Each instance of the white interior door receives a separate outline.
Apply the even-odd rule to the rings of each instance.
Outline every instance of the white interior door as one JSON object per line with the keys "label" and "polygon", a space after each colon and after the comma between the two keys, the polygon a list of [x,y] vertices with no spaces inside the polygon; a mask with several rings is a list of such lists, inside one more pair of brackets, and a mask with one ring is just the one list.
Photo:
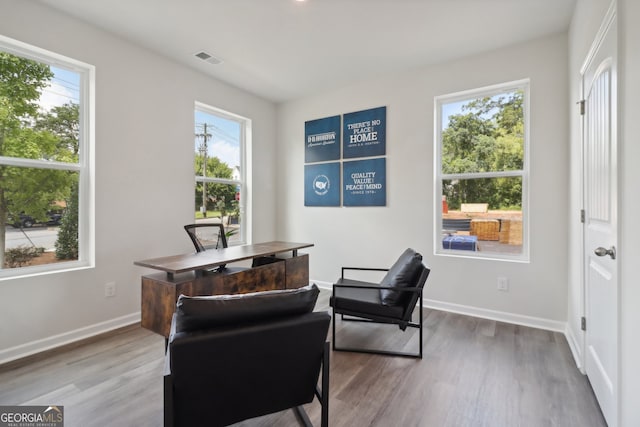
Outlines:
{"label": "white interior door", "polygon": [[617,245],[617,209],[616,90],[616,48],[617,30],[614,12],[605,21],[583,70],[584,118],[583,124],[584,160],[584,202],[585,212],[584,235],[585,297],[586,334],[585,339],[585,369],[609,427],[617,426],[618,376],[618,271],[615,249]]}

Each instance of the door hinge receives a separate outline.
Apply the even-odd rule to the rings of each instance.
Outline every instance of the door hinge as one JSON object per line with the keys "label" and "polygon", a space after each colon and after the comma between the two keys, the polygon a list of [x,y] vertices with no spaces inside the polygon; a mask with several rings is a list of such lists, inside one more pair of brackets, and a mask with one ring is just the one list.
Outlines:
{"label": "door hinge", "polygon": [[581,223],[585,223],[585,220],[586,214],[584,209],[583,208],[580,212],[580,219]]}
{"label": "door hinge", "polygon": [[580,115],[584,115],[585,113],[585,100],[581,100],[576,103],[579,105],[580,113]]}
{"label": "door hinge", "polygon": [[583,317],[581,317],[581,329],[582,331],[586,331],[586,319],[583,315]]}

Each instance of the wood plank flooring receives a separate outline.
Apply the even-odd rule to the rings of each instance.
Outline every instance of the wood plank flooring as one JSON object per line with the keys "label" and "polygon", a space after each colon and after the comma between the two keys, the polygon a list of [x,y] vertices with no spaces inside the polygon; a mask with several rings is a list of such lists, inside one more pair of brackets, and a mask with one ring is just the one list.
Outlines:
{"label": "wood plank flooring", "polygon": [[[424,358],[420,360],[341,352],[331,352],[330,426],[344,426],[505,427],[520,426],[597,427],[606,426],[587,379],[576,368],[563,334],[437,311],[424,309]],[[85,344],[0,366],[0,405],[64,405],[66,427],[116,426],[162,426],[162,378],[164,339],[138,326],[131,326]],[[353,322],[346,324],[338,321],[338,336],[342,345],[372,344],[414,351],[417,347],[416,330],[402,332],[389,325],[366,325]],[[273,426],[299,426],[292,410],[238,423],[242,427]],[[319,426],[320,406],[315,401],[305,407],[313,423]],[[328,310],[328,291],[322,291],[316,309]]]}

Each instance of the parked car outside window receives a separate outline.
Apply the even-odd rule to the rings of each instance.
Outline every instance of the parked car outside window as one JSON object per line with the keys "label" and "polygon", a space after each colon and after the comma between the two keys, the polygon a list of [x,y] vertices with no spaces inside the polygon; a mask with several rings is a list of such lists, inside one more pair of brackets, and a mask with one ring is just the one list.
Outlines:
{"label": "parked car outside window", "polygon": [[11,224],[14,228],[30,228],[37,224],[46,225],[60,225],[62,214],[60,213],[49,211],[51,212],[47,212],[47,220],[44,222],[40,222],[36,220],[31,216],[23,213],[20,214],[18,219],[14,218]]}

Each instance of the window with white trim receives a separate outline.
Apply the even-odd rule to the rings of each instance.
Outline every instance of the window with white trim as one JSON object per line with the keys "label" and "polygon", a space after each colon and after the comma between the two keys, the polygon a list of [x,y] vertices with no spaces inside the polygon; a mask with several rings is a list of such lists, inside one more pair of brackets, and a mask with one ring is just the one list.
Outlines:
{"label": "window with white trim", "polygon": [[470,91],[436,97],[435,102],[436,121],[435,168],[435,253],[440,254],[524,261],[528,260],[527,206],[528,198],[528,108],[529,86],[528,79]]}
{"label": "window with white trim", "polygon": [[195,134],[194,155],[195,185],[194,202],[196,223],[223,223],[229,245],[246,244],[246,169],[245,165],[247,136],[251,120],[201,103],[196,103],[195,112]]}
{"label": "window with white trim", "polygon": [[93,210],[91,203],[93,190],[91,177],[93,136],[92,126],[93,108],[92,90],[95,71],[93,66],[15,40],[0,36],[0,279],[89,266],[93,265]]}

